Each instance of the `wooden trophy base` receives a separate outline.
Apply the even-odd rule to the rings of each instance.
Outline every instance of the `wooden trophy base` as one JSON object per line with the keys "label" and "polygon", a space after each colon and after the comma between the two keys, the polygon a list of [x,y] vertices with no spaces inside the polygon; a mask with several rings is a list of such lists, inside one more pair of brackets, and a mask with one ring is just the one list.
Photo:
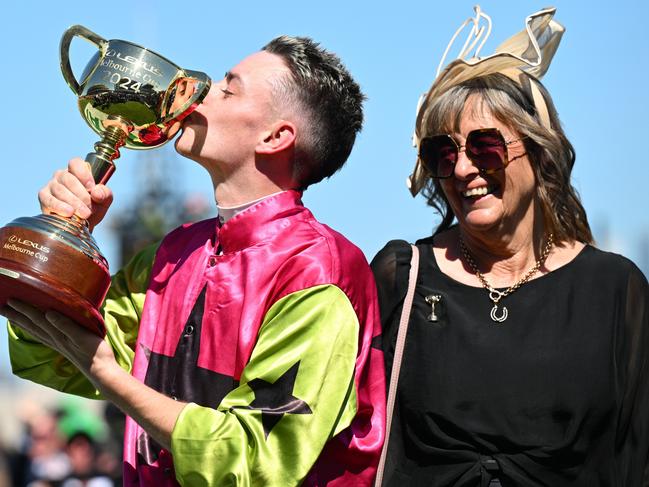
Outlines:
{"label": "wooden trophy base", "polygon": [[5,305],[8,299],[16,299],[32,305],[43,311],[55,310],[101,336],[105,335],[104,321],[99,310],[110,284],[110,277],[105,259],[100,254],[93,239],[83,224],[69,219],[48,215],[40,215],[36,217],[18,218],[0,230],[0,305]]}

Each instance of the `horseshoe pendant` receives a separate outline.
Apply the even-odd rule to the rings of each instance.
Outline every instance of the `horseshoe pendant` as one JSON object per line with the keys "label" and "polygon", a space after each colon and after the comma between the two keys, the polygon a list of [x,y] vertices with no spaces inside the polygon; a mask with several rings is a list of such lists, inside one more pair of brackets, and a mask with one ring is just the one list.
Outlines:
{"label": "horseshoe pendant", "polygon": [[502,314],[499,316],[497,316],[498,309],[498,305],[494,304],[490,314],[491,318],[494,322],[502,323],[506,320],[508,316],[508,312],[507,308],[503,306],[502,309]]}

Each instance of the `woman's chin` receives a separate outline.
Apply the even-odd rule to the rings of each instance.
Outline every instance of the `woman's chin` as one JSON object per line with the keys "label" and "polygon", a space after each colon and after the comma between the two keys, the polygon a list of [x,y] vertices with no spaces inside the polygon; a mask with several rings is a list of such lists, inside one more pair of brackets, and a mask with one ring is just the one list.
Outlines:
{"label": "woman's chin", "polygon": [[496,212],[494,208],[482,208],[478,209],[473,209],[465,213],[461,219],[459,219],[461,226],[478,231],[485,231],[500,223],[500,215]]}

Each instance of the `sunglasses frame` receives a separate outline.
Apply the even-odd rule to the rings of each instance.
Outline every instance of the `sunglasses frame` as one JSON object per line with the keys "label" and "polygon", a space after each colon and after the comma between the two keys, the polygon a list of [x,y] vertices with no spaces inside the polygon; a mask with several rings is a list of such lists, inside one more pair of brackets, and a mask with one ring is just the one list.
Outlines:
{"label": "sunglasses frame", "polygon": [[456,161],[452,163],[453,169],[457,163],[460,152],[464,151],[467,157],[475,167],[479,170],[480,174],[487,175],[493,174],[505,168],[511,162],[525,155],[526,152],[509,160],[508,146],[514,143],[522,141],[528,137],[524,136],[517,139],[507,141],[500,130],[494,127],[491,128],[483,128],[470,131],[467,135],[466,141],[474,134],[487,133],[496,133],[502,141],[504,151],[502,163],[502,167],[496,168],[483,168],[473,159],[471,154],[466,151],[466,145],[461,145],[449,134],[439,134],[423,137],[419,144],[419,151],[418,156],[423,168],[424,168],[431,178],[438,179],[448,179],[454,175],[454,168],[448,176],[433,175],[421,154],[421,148],[426,141],[441,137],[446,137],[452,142],[456,149]]}

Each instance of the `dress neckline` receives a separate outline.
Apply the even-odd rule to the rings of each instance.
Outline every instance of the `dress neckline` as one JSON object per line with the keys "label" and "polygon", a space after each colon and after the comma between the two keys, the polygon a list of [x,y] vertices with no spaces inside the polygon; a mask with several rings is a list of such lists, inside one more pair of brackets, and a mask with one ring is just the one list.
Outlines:
{"label": "dress neckline", "polygon": [[[596,249],[590,244],[585,244],[583,248],[569,261],[561,266],[549,272],[533,278],[526,282],[526,286],[536,282],[542,282],[551,276],[556,277],[564,272],[575,266],[577,262],[581,260],[585,254],[589,253]],[[425,242],[431,256],[430,261],[434,269],[438,271],[446,280],[455,285],[471,289],[484,290],[484,286],[475,286],[458,281],[458,280],[442,271],[437,261],[434,249],[433,240],[432,237],[429,242]],[[504,290],[508,288],[507,286],[494,288],[498,290]]]}

